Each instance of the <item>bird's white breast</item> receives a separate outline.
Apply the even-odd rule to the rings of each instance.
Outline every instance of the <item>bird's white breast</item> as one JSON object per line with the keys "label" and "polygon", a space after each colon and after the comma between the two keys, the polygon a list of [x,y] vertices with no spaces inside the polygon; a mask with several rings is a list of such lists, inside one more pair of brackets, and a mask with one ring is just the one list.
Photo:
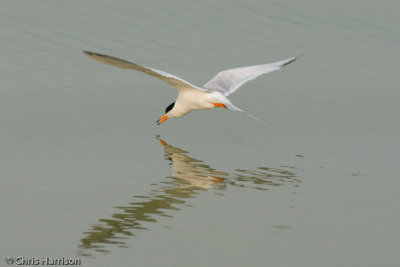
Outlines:
{"label": "bird's white breast", "polygon": [[168,113],[168,117],[181,117],[193,110],[210,109],[214,108],[214,104],[211,104],[213,98],[211,97],[209,92],[197,90],[186,90],[181,92],[180,92],[173,109]]}

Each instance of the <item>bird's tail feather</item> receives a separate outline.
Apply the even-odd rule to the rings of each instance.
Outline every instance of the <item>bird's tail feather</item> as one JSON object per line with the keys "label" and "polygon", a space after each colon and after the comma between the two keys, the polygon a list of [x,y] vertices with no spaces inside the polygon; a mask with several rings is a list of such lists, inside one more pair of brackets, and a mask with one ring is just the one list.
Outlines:
{"label": "bird's tail feather", "polygon": [[218,101],[222,102],[228,109],[233,110],[239,111],[244,113],[248,116],[266,125],[266,123],[253,115],[233,105],[231,101],[220,93],[218,92],[212,92],[212,97]]}
{"label": "bird's tail feather", "polygon": [[266,125],[266,123],[260,119],[251,114],[244,111],[246,115],[260,122],[265,125]]}
{"label": "bird's tail feather", "polygon": [[230,109],[242,112],[246,114],[248,116],[260,122],[265,125],[266,125],[266,123],[260,119],[254,116],[254,115],[247,112],[237,107],[231,103],[230,104],[230,105],[226,107],[229,109]]}

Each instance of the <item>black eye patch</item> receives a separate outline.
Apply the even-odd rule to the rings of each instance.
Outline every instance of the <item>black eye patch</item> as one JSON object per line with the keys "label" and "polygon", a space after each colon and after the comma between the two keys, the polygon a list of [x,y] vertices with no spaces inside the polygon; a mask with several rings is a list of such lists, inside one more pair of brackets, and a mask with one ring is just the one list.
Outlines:
{"label": "black eye patch", "polygon": [[167,113],[174,107],[175,103],[174,101],[173,103],[168,106],[165,110],[165,113]]}

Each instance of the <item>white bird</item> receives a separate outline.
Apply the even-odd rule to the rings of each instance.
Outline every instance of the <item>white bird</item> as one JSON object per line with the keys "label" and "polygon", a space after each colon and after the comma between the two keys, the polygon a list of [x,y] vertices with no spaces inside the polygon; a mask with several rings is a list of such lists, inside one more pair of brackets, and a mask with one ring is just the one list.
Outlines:
{"label": "white bird", "polygon": [[[165,110],[165,114],[158,119],[155,123],[160,124],[170,118],[178,118],[183,116],[194,110],[211,109],[218,107],[245,112],[241,109],[233,105],[227,96],[234,92],[245,83],[259,76],[279,69],[295,61],[299,56],[272,63],[238,68],[221,71],[213,78],[201,87],[196,86],[172,74],[152,68],[142,66],[118,58],[92,52],[84,51],[89,57],[100,62],[122,68],[131,69],[136,70],[155,77],[168,83],[178,91],[178,96],[175,102],[169,105]],[[247,113],[246,114],[258,120],[258,119]]]}

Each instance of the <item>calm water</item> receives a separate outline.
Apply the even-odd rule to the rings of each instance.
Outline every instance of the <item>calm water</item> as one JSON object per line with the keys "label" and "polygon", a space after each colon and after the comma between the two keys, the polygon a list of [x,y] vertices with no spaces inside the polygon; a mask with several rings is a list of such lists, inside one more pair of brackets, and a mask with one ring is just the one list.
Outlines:
{"label": "calm water", "polygon": [[[399,158],[400,150],[399,29],[399,3],[393,0],[377,1],[217,1],[44,1],[3,0],[0,11],[0,205],[1,263],[5,257],[51,257],[80,258],[83,266],[385,266],[398,266],[400,259]],[[106,66],[88,59],[81,50],[105,53],[173,73],[197,85],[202,85],[222,69],[271,62],[305,53],[301,59],[284,69],[261,77],[247,84],[230,97],[233,103],[266,121],[266,126],[239,113],[222,110],[200,111],[158,126],[153,123],[176,97],[175,89],[151,77],[135,72]]]}

